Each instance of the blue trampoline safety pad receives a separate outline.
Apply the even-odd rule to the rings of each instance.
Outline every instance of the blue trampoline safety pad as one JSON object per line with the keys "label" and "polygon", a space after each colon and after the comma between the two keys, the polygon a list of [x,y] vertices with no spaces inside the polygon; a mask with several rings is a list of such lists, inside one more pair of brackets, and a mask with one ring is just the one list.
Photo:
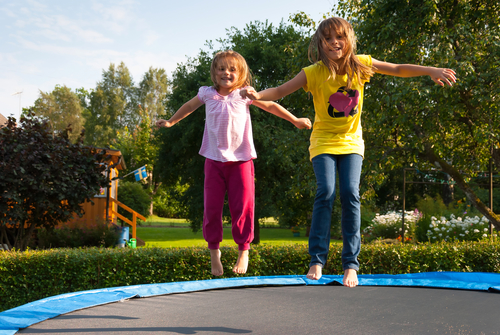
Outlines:
{"label": "blue trampoline safety pad", "polygon": [[[0,335],[8,335],[15,334],[18,330],[57,316],[78,310],[133,298],[141,298],[178,293],[183,293],[219,289],[262,286],[307,285],[342,285],[343,275],[325,275],[319,280],[310,280],[303,276],[286,276],[246,277],[152,284],[117,287],[64,294],[43,299],[14,308],[0,313]],[[500,274],[492,273],[437,272],[396,275],[358,275],[359,286],[404,286],[442,288],[500,292]]]}

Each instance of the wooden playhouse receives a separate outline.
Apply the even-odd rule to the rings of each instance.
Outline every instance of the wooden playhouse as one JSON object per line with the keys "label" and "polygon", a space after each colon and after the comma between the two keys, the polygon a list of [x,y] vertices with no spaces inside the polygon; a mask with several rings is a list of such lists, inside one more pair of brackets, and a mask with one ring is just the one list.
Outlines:
{"label": "wooden playhouse", "polygon": [[[107,217],[110,224],[117,224],[117,218],[131,226],[132,238],[136,239],[138,246],[145,245],[143,241],[137,238],[136,232],[137,218],[146,221],[145,217],[118,201],[118,195],[119,171],[124,170],[126,167],[122,154],[119,150],[105,149],[97,148],[97,150],[106,150],[107,161],[101,163],[107,165],[106,174],[110,181],[108,188],[101,188],[100,192],[93,197],[93,204],[87,200],[83,205],[85,214],[80,218],[75,214],[72,219],[58,226],[69,226],[77,224],[79,225],[84,224],[89,226],[94,225],[98,222],[105,222]],[[130,220],[118,213],[118,206],[131,213],[133,218]]]}

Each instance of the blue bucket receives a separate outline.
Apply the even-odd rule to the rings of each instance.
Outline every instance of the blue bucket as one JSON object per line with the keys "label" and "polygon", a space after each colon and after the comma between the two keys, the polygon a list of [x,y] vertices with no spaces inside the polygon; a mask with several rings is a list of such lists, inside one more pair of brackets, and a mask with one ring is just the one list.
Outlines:
{"label": "blue bucket", "polygon": [[121,229],[119,235],[117,246],[121,248],[124,248],[129,239],[129,227],[121,227]]}

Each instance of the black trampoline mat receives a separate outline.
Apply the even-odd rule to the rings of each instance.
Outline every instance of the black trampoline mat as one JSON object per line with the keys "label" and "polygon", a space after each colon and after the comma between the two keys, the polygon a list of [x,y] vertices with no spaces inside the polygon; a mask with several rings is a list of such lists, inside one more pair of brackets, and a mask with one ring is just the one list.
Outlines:
{"label": "black trampoline mat", "polygon": [[339,286],[312,286],[283,286],[236,288],[166,295],[147,298],[132,299],[76,311],[47,320],[19,331],[24,334],[196,334],[202,335],[215,334],[429,334],[500,334],[500,295],[483,291],[405,287],[360,286],[353,288]]}

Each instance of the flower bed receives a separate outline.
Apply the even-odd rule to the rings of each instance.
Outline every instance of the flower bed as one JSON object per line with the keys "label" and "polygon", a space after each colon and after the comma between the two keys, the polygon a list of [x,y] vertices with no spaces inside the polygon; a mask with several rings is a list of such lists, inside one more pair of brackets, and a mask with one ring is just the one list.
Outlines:
{"label": "flower bed", "polygon": [[[477,241],[490,238],[489,225],[489,221],[484,217],[481,218],[477,216],[471,217],[467,216],[461,217],[456,217],[455,215],[451,214],[449,218],[442,216],[440,218],[432,217],[427,232],[427,236],[431,242],[442,241],[452,241],[456,240],[461,241]],[[495,233],[493,237],[497,237]]]}

